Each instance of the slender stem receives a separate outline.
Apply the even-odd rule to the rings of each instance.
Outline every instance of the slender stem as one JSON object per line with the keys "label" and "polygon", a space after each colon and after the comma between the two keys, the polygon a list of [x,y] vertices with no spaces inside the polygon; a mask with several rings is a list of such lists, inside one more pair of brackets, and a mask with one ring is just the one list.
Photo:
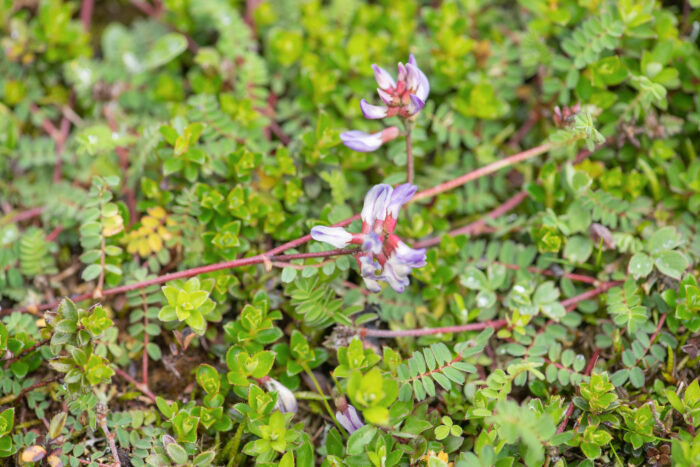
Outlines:
{"label": "slender stem", "polygon": [[94,4],[94,0],[82,0],[80,16],[82,21],[83,27],[86,31],[90,30],[91,23]]}
{"label": "slender stem", "polygon": [[105,269],[105,237],[103,232],[101,235],[100,264],[100,273],[96,289],[93,294],[94,297],[102,297],[102,291],[104,283]]}
{"label": "slender stem", "polygon": [[344,429],[339,423],[336,418],[326,399],[325,394],[322,389],[317,379],[311,370],[306,363],[301,363],[302,367],[306,373],[310,378],[319,394],[323,396],[322,402],[331,418],[338,429],[343,435],[347,436],[347,433]]}
{"label": "slender stem", "polygon": [[[269,251],[267,254],[262,254],[247,258],[243,258],[226,262],[209,265],[168,274],[144,281],[103,290],[101,296],[103,297],[140,289],[153,285],[168,282],[176,279],[187,278],[201,274],[226,269],[267,263],[274,261],[290,261],[300,259],[317,258],[351,254],[355,252],[355,249],[337,249],[321,252],[304,253],[274,256],[268,256],[271,252],[280,250],[281,246]],[[0,310],[0,316],[8,315],[16,311],[25,312],[37,312],[51,309],[58,305],[59,301],[55,301],[37,306],[29,306]],[[93,293],[87,292],[70,298],[76,302],[93,298]]]}
{"label": "slender stem", "polygon": [[147,318],[148,308],[146,302],[147,299],[146,294],[144,289],[141,289],[142,304],[144,315],[144,333],[142,363],[142,383],[144,387],[148,388],[149,356],[148,357],[147,347],[149,343],[149,335],[147,331],[148,323],[148,316]]}
{"label": "slender stem", "polygon": [[15,214],[9,214],[8,219],[2,222],[20,222],[31,219],[40,215],[43,213],[44,209],[43,207],[34,207],[36,208],[31,208],[24,211],[19,212]]}
{"label": "slender stem", "polygon": [[407,330],[398,330],[394,331],[390,330],[375,329],[359,328],[360,335],[364,337],[380,337],[384,338],[411,337],[437,334],[452,333],[480,330],[491,328],[498,329],[507,325],[507,320],[503,319],[502,320],[490,321],[461,325],[432,328],[426,328]]}
{"label": "slender stem", "polygon": [[412,147],[412,141],[411,136],[412,126],[410,122],[406,120],[404,123],[406,131],[406,144],[407,166],[407,183],[413,183],[414,177],[414,163]]}
{"label": "slender stem", "polygon": [[0,405],[8,404],[23,397],[27,393],[34,390],[48,385],[58,380],[60,376],[55,376],[50,378],[42,380],[20,391],[17,395],[11,394],[4,397],[0,398]]}
{"label": "slender stem", "polygon": [[[495,219],[508,212],[518,206],[528,195],[527,191],[523,190],[515,195],[480,219],[465,226],[458,228],[447,233],[448,236],[453,237],[459,235],[477,234],[485,227],[487,218]],[[423,248],[436,245],[441,242],[442,236],[438,236],[414,243],[414,248]]]}
{"label": "slender stem", "polygon": [[231,441],[233,443],[230,449],[228,466],[236,465],[234,461],[238,455],[238,452],[245,424],[242,420],[238,427],[234,437]]}
{"label": "slender stem", "polygon": [[570,298],[563,301],[560,303],[568,310],[566,311],[571,311],[576,308],[577,304],[582,301],[592,298],[606,291],[615,286],[622,284],[625,281],[611,281],[607,282],[596,288]]}
{"label": "slender stem", "polygon": [[39,341],[30,347],[18,353],[11,358],[5,361],[4,369],[6,369],[15,361],[32,352],[38,348],[49,343],[51,339],[45,339],[40,341]]}
{"label": "slender stem", "polygon": [[553,143],[546,143],[536,147],[497,161],[493,163],[446,182],[424,191],[418,193],[410,200],[413,202],[423,199],[432,197],[465,184],[468,182],[495,172],[501,169],[548,152],[553,147]]}
{"label": "slender stem", "polygon": [[141,392],[150,399],[154,402],[156,401],[156,396],[151,392],[149,388],[138,382],[133,378],[117,366],[113,366],[114,371],[120,376],[133,385]]}
{"label": "slender stem", "polygon": [[657,338],[666,319],[666,314],[662,314],[660,318],[654,333],[651,337],[649,341],[650,345],[644,349],[642,356],[636,360],[635,365],[639,364],[646,355],[653,344],[655,339]]}
{"label": "slender stem", "polygon": [[98,423],[103,431],[105,435],[114,460],[114,464],[116,467],[120,467],[121,465],[118,453],[114,439],[114,435],[110,433],[106,420],[107,407],[103,404],[99,404],[97,408],[97,419]]}

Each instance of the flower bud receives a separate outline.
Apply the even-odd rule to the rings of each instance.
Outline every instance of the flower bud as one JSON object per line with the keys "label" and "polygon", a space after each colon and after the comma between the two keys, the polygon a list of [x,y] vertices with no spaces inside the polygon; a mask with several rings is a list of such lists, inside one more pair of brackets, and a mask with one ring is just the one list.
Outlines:
{"label": "flower bud", "polygon": [[276,407],[280,412],[285,413],[291,412],[296,414],[297,410],[297,401],[292,391],[275,379],[268,377],[264,382],[265,385],[268,391],[277,391],[277,398]]}

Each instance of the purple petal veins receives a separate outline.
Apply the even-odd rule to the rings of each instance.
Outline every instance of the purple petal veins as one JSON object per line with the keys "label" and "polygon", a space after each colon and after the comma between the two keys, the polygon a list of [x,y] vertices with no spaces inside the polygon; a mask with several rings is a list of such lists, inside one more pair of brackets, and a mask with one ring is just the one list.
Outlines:
{"label": "purple petal veins", "polygon": [[366,195],[364,200],[364,204],[361,215],[362,221],[372,227],[376,219],[383,220],[386,216],[386,210],[389,199],[393,190],[391,186],[387,184],[378,184],[371,188]]}
{"label": "purple petal veins", "polygon": [[387,214],[396,219],[402,206],[411,199],[417,190],[417,186],[407,183],[397,187],[392,191],[387,208]]}
{"label": "purple petal veins", "polygon": [[336,411],[336,417],[337,421],[347,430],[349,434],[353,433],[364,425],[358,414],[356,410],[352,405],[348,405],[345,411]]}

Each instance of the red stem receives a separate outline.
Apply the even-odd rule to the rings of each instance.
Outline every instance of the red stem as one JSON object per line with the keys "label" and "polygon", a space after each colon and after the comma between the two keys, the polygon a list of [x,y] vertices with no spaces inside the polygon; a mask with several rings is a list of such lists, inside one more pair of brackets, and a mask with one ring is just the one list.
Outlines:
{"label": "red stem", "polygon": [[41,215],[44,209],[43,207],[36,207],[18,213],[11,217],[9,220],[13,222],[20,222],[31,219],[40,215]]}
{"label": "red stem", "polygon": [[156,401],[156,396],[151,392],[149,388],[138,382],[127,373],[118,367],[114,366],[113,368],[118,375],[136,387],[137,389],[154,402]]}
{"label": "red stem", "polygon": [[582,301],[592,298],[606,291],[615,286],[622,284],[625,281],[612,281],[601,284],[601,286],[565,300],[560,303],[568,310],[566,311],[571,311],[576,308],[577,304]]}
{"label": "red stem", "polygon": [[94,7],[94,0],[82,0],[81,9],[81,19],[83,27],[86,31],[90,30],[92,15]]}
{"label": "red stem", "polygon": [[432,197],[455,188],[475,179],[495,172],[503,168],[548,152],[553,146],[552,142],[544,144],[500,160],[488,165],[475,170],[464,175],[443,183],[430,189],[418,193],[412,198],[411,203],[425,198]]}
{"label": "red stem", "polygon": [[411,337],[447,333],[451,333],[481,330],[491,327],[498,329],[507,325],[507,320],[503,319],[502,320],[488,321],[484,322],[461,325],[433,328],[426,328],[407,330],[399,330],[395,331],[389,330],[373,329],[359,328],[360,334],[363,336],[390,338],[401,337]]}
{"label": "red stem", "polygon": [[[103,297],[140,289],[151,285],[160,284],[177,279],[188,278],[197,275],[220,270],[265,263],[269,261],[289,261],[300,259],[316,258],[350,254],[356,251],[355,249],[336,249],[327,251],[314,253],[305,253],[275,256],[269,256],[265,254],[200,267],[168,274],[144,281],[104,290],[100,293]],[[26,311],[42,311],[53,308],[58,305],[58,301],[53,302],[33,307],[29,306],[12,309],[0,310],[0,316],[8,315],[15,311],[25,312]],[[88,299],[93,297],[93,292],[87,292],[70,298],[76,302]],[[279,248],[270,251],[278,250]]]}
{"label": "red stem", "polygon": [[[446,234],[452,237],[462,235],[477,234],[483,229],[486,224],[486,218],[496,219],[497,218],[518,206],[529,194],[524,190],[512,197],[480,219],[467,225],[451,231]],[[413,248],[422,248],[434,246],[441,242],[442,236],[437,236],[422,241],[416,242]]]}

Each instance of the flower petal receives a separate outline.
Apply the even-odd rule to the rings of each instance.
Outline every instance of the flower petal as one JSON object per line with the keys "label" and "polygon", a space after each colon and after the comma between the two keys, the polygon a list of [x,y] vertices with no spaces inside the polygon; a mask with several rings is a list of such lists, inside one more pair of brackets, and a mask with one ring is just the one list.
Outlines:
{"label": "flower petal", "polygon": [[372,66],[374,72],[375,78],[380,88],[387,90],[391,90],[396,87],[396,83],[390,73],[378,66],[374,64]]}
{"label": "flower petal", "polygon": [[363,222],[372,227],[377,219],[384,220],[386,216],[387,205],[393,190],[391,186],[387,184],[378,184],[371,188],[366,194],[361,215]]}
{"label": "flower petal", "polygon": [[382,247],[383,243],[381,238],[374,232],[370,232],[364,236],[364,240],[362,246],[362,250],[369,253],[374,254],[378,254],[382,251]]}
{"label": "flower petal", "polygon": [[390,105],[394,102],[394,97],[389,93],[385,91],[380,88],[377,88],[377,91],[381,99],[385,104]]}
{"label": "flower petal", "polygon": [[345,132],[340,134],[340,137],[344,144],[351,149],[360,152],[370,152],[379,148],[383,143],[383,132],[371,134],[356,130]]}
{"label": "flower petal", "polygon": [[350,243],[353,237],[351,233],[347,232],[344,228],[338,227],[316,226],[311,229],[311,237],[315,240],[327,243],[339,248],[344,248]]}
{"label": "flower petal", "polygon": [[407,276],[408,275],[399,274],[394,268],[391,261],[386,261],[388,262],[384,265],[384,269],[380,279],[385,281],[397,292],[402,293],[407,285],[411,284]]}
{"label": "flower petal", "polygon": [[409,183],[401,184],[393,190],[387,206],[387,214],[396,219],[402,206],[408,202],[413,197],[418,187]]}
{"label": "flower petal", "polygon": [[421,111],[425,104],[421,99],[414,94],[410,94],[409,97],[410,98],[409,103],[405,108],[406,112],[409,116],[413,116],[417,114]]}
{"label": "flower petal", "polygon": [[386,117],[389,109],[385,106],[377,106],[370,104],[364,99],[362,99],[360,104],[364,117],[368,119],[378,119]]}
{"label": "flower petal", "polygon": [[399,240],[392,256],[396,262],[407,266],[411,268],[420,268],[426,265],[426,249],[414,249],[410,247],[403,242]]}
{"label": "flower petal", "polygon": [[430,85],[426,76],[415,64],[410,62],[406,65],[407,71],[407,86],[410,91],[415,94],[424,102],[426,101],[430,90]]}

